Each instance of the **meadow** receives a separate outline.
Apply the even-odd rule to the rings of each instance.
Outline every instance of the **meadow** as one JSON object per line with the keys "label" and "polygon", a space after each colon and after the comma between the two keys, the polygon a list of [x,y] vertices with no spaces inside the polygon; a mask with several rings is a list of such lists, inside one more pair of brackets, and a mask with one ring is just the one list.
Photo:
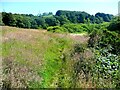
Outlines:
{"label": "meadow", "polygon": [[[66,81],[69,82],[69,78],[71,77],[71,73],[69,76],[70,71],[69,71],[73,61],[71,60],[69,60],[70,55],[69,55],[71,51],[74,44],[75,43],[80,43],[87,42],[88,38],[88,36],[76,35],[58,34],[54,34],[50,32],[46,32],[45,30],[25,29],[12,27],[4,26],[2,28],[2,45],[3,49],[2,49],[3,69],[3,78],[4,76],[3,83],[4,87],[11,87],[15,88],[24,87],[36,88],[45,87],[56,87],[60,84],[59,79],[63,76],[66,80],[63,82],[61,83],[65,84],[66,83],[67,84]],[[75,38],[80,39],[82,40],[78,40],[74,41]],[[65,71],[60,71],[63,69],[65,69]],[[66,86],[64,87],[68,87],[68,85],[64,85]],[[84,40],[81,39],[85,38],[84,39]]]}
{"label": "meadow", "polygon": [[[60,18],[62,25],[57,25],[58,21],[56,20],[54,24],[51,25],[50,21],[55,19],[47,19],[46,23],[44,23],[43,27],[35,25],[37,29],[29,23],[29,28],[24,24],[28,24],[24,22],[26,17],[31,17],[28,15],[23,15],[24,21],[17,20],[19,15],[15,14],[14,15],[10,14],[11,17],[13,17],[12,19],[7,17],[8,14],[4,12],[3,22],[0,25],[2,36],[2,70],[3,68],[2,77],[3,77],[2,82],[3,83],[2,88],[25,88],[29,89],[42,88],[120,88],[120,46],[119,48],[120,42],[120,17],[114,17],[110,22],[106,22],[102,21],[96,22],[98,17],[94,16],[97,18],[93,22],[88,19],[83,18],[83,22],[79,23],[78,21],[74,23],[74,19],[69,18],[69,22],[64,18],[65,23],[64,24]],[[72,12],[68,11],[58,11],[63,13],[63,15],[68,13],[71,15]],[[82,13],[80,12],[73,12],[77,15]],[[59,13],[57,13],[57,17],[53,17],[59,19]],[[33,18],[36,20],[35,18],[40,18],[35,16],[31,16]],[[103,17],[107,15],[102,13]],[[101,16],[101,13],[96,14]],[[49,25],[47,24],[50,20]],[[20,26],[15,27],[19,24]],[[6,20],[7,19],[9,20],[9,22]],[[39,17],[44,19],[45,18]],[[110,15],[107,16],[110,17]],[[89,14],[84,14],[87,15]]]}

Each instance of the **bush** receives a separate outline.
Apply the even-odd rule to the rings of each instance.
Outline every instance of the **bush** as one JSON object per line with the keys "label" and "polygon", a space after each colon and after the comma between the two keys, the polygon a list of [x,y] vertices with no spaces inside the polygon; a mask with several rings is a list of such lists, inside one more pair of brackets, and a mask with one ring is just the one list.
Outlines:
{"label": "bush", "polygon": [[53,32],[60,33],[65,32],[65,28],[58,26],[50,26],[52,27],[48,27],[47,30],[48,31],[52,32],[55,33]]}
{"label": "bush", "polygon": [[[108,28],[107,30],[107,28],[109,24],[103,24],[99,25],[96,25],[100,27],[96,28],[95,27],[91,33],[90,33],[89,46],[92,47],[95,58],[95,60],[94,58],[96,64],[95,65],[93,68],[93,80],[96,84],[98,88],[99,87],[118,88],[120,87],[119,76],[118,74],[120,73],[120,58],[119,60],[120,51],[119,53],[120,49],[119,45],[120,43],[120,38],[119,33],[115,30],[117,29],[113,30],[113,31]],[[110,24],[109,28],[111,26]]]}
{"label": "bush", "polygon": [[114,31],[120,34],[120,15],[119,17],[115,17],[108,27],[108,28],[110,31]]}
{"label": "bush", "polygon": [[[93,70],[94,76],[93,78],[95,82],[96,82],[98,87],[107,87],[112,88],[110,87],[114,88],[113,87],[115,88],[120,87],[119,83],[120,79],[118,73],[120,73],[120,62],[119,62],[120,60],[118,56],[114,54],[109,53],[110,50],[108,49],[100,49],[100,47],[98,51],[97,49],[95,52],[95,59],[96,63]],[[110,82],[108,83],[106,81],[106,80]],[[105,84],[106,82],[107,84]]]}
{"label": "bush", "polygon": [[61,26],[66,29],[66,32],[73,33],[80,33],[87,32],[87,25],[83,24],[65,24]]}

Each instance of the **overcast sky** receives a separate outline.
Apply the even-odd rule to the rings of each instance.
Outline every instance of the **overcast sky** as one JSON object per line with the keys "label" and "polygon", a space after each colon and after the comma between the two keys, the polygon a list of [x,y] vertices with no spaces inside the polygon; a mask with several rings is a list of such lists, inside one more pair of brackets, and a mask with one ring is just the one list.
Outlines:
{"label": "overcast sky", "polygon": [[0,0],[0,12],[2,11],[15,13],[28,14],[32,14],[37,15],[38,13],[49,12],[53,12],[54,15],[57,10],[63,10],[80,11],[84,11],[90,14],[94,14],[93,15],[98,12],[100,12],[116,15],[118,14],[118,1],[120,1],[120,0]]}

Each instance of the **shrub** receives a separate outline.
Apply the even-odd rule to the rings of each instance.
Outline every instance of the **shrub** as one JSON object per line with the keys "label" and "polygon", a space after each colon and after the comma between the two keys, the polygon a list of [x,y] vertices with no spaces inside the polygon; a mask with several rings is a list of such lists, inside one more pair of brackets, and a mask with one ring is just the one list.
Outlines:
{"label": "shrub", "polygon": [[52,27],[48,27],[47,30],[48,31],[52,32],[55,33],[53,32],[60,33],[65,32],[65,28],[58,26],[50,26]]}
{"label": "shrub", "polygon": [[[119,72],[120,74],[120,62],[119,62],[120,60],[118,56],[114,54],[109,53],[110,50],[108,49],[100,49],[100,47],[98,51],[97,49],[95,52],[95,57],[96,65],[95,65],[93,70],[94,76],[93,78],[95,82],[96,82],[98,87],[110,87],[108,88],[113,87],[115,88],[120,87],[119,83],[120,83],[119,81],[120,79],[118,75]],[[109,82],[109,83],[106,82],[106,80],[110,81]],[[106,84],[104,83],[108,83]]]}

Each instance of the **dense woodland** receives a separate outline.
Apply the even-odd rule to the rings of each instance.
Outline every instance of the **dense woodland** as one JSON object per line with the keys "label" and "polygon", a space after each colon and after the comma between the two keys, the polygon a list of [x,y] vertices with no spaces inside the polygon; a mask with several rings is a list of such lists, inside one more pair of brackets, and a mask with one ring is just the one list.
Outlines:
{"label": "dense woodland", "polygon": [[[40,30],[42,29],[40,28],[47,29],[49,33],[39,37],[39,38],[35,39],[37,43],[39,43],[39,47],[38,44],[34,44],[30,47],[31,43],[29,44],[23,41],[22,43],[19,43],[19,41],[6,42],[3,43],[7,46],[3,46],[3,50],[4,50],[3,54],[5,57],[9,55],[9,50],[13,44],[16,48],[20,47],[21,49],[22,45],[26,43],[26,45],[25,49],[23,46],[23,50],[29,50],[32,46],[34,55],[31,59],[34,59],[36,55],[37,58],[41,52],[42,51],[44,51],[43,57],[45,64],[43,65],[44,67],[42,71],[41,72],[41,67],[37,66],[33,70],[33,71],[38,73],[35,75],[41,76],[43,79],[42,83],[38,82],[40,81],[30,81],[22,85],[29,88],[50,88],[48,87],[55,88],[84,88],[88,87],[97,88],[120,88],[120,16],[115,16],[108,14],[100,13],[96,13],[95,16],[89,14],[85,12],[74,11],[70,11],[58,10],[54,16],[52,13],[46,13],[40,14],[37,16],[35,16],[31,14],[14,14],[10,13],[2,12],[2,18],[1,25],[5,25],[17,27],[22,28],[32,28]],[[64,34],[75,33],[85,33],[89,38],[88,42],[86,43],[80,43],[72,41],[66,38],[60,38],[55,36],[56,33]],[[92,56],[88,58],[84,56],[87,51],[92,51]],[[4,81],[5,84],[4,87],[12,87],[9,85],[11,85],[7,78]],[[47,37],[49,36],[51,38],[44,40],[43,37]],[[6,57],[5,59],[6,63],[8,63]],[[43,46],[45,50],[40,50],[43,49]],[[20,52],[15,51],[16,49],[14,51],[18,53]],[[12,68],[13,70],[16,68]],[[7,68],[4,69],[7,70]]]}
{"label": "dense woodland", "polygon": [[51,12],[47,13],[40,14],[37,16],[35,16],[31,14],[14,14],[10,13],[2,12],[2,18],[3,16],[2,20],[4,25],[13,26],[19,27],[22,28],[33,28],[37,29],[38,28],[42,28],[46,29],[49,26],[60,26],[67,23],[77,23],[75,24],[79,23],[77,24],[82,23],[95,23],[97,24],[105,22],[109,22],[113,17],[113,15],[101,13],[96,13],[95,16],[89,14],[85,12],[75,11],[70,11],[58,10],[54,16]]}

